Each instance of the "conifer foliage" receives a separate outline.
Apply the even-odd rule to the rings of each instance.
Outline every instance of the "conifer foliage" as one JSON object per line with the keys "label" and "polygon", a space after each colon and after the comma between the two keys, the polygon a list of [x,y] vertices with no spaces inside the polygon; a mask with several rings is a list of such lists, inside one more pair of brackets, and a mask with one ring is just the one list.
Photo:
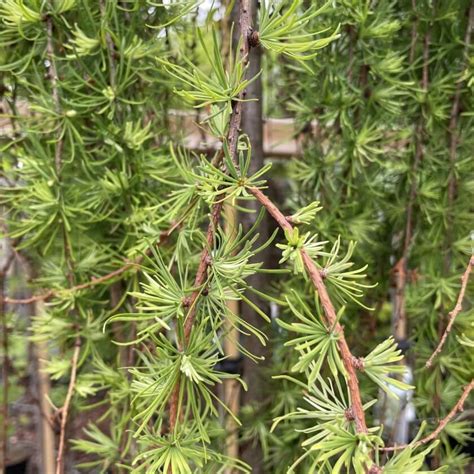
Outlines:
{"label": "conifer foliage", "polygon": [[[249,334],[274,345],[275,398],[265,409],[265,427],[259,432],[269,472],[395,473],[442,472],[448,465],[460,470],[466,462],[444,433],[461,443],[470,439],[469,423],[455,419],[472,391],[472,339],[465,312],[460,316],[474,259],[469,260],[469,142],[470,34],[474,14],[467,1],[396,7],[390,2],[345,1],[309,6],[304,0],[262,1],[256,25],[252,25],[249,0],[238,1],[240,42],[226,58],[216,18],[228,10],[211,11],[204,20],[198,1],[173,2],[98,0],[5,0],[0,6],[0,78],[13,136],[2,141],[2,201],[5,235],[35,274],[31,299],[1,295],[4,340],[12,308],[45,300],[47,306],[32,319],[31,341],[49,344],[48,374],[62,387],[53,397],[57,426],[56,473],[70,472],[74,457],[83,472],[187,473],[251,472],[253,467],[227,455],[225,419],[232,416],[243,434],[248,429],[220,398],[218,387],[230,378],[246,385],[239,375],[225,371],[224,340],[238,328],[241,354],[257,361],[242,342]],[[302,123],[317,120],[317,133],[305,137],[305,155],[290,168],[296,199],[276,204],[269,197],[270,164],[251,174],[252,144],[240,129],[248,84],[249,51],[256,47],[279,67],[265,70],[291,85],[288,107]],[[410,369],[399,346],[409,337],[414,344],[416,401],[420,419],[429,419],[407,445],[395,446],[382,418],[373,415],[377,397],[402,397],[414,388],[406,376]],[[195,154],[184,148],[169,121],[171,107],[198,109],[200,126],[221,143],[212,156]],[[259,294],[279,308],[278,328],[250,298],[249,276],[272,271],[281,290]],[[225,205],[248,213],[250,200],[262,206],[254,227],[225,231]],[[262,326],[252,327],[227,302],[250,305],[262,318]],[[279,271],[262,268],[258,253],[270,246],[280,253]],[[267,242],[259,242],[258,227],[264,212],[274,219],[276,230]],[[91,422],[71,437],[72,420],[83,415]],[[462,338],[449,333],[456,319],[466,326]],[[383,318],[394,307],[393,331]],[[458,299],[448,322],[440,316]],[[380,326],[370,329],[361,315],[368,315]],[[391,295],[388,286],[389,266],[396,286]],[[456,280],[468,261],[459,293]],[[371,331],[371,336],[360,341],[360,331]],[[441,339],[440,348],[423,367]],[[288,216],[280,208],[293,208]]]}

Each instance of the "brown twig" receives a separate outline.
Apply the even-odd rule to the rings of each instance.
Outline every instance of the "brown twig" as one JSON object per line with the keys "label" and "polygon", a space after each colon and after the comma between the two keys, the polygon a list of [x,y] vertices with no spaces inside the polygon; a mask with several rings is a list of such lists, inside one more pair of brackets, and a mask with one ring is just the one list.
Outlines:
{"label": "brown twig", "polygon": [[[67,394],[65,401],[62,407],[59,411],[60,415],[60,437],[58,450],[58,454],[56,462],[56,474],[62,474],[64,470],[65,437],[68,414],[74,391],[78,366],[78,359],[81,347],[81,339],[78,335],[76,338],[72,361],[71,376]],[[133,266],[138,265],[144,258],[139,256],[139,260],[128,264],[102,277],[94,279],[83,284],[76,285],[68,289],[75,291],[88,288],[95,285],[111,279],[119,275]],[[171,226],[168,230],[161,233],[159,238],[158,245],[164,243],[174,230],[181,225],[181,220]]]}
{"label": "brown twig", "polygon": [[474,265],[474,256],[471,257],[464,273],[461,278],[461,288],[457,300],[456,304],[452,311],[449,314],[449,321],[447,326],[440,340],[438,345],[428,360],[425,365],[428,369],[431,367],[435,358],[441,351],[451,330],[455,320],[458,315],[462,309],[462,304],[465,294],[470,274]]}
{"label": "brown twig", "polygon": [[463,406],[466,400],[470,393],[474,388],[474,378],[464,389],[462,394],[460,398],[445,418],[440,421],[436,429],[430,434],[414,443],[382,448],[383,451],[395,451],[404,449],[408,447],[415,448],[424,445],[437,438],[441,432],[446,426],[454,417],[457,413],[463,411]]}
{"label": "brown twig", "polygon": [[[123,266],[109,273],[99,277],[92,277],[90,281],[70,287],[66,289],[58,290],[51,289],[45,292],[23,299],[5,298],[5,303],[12,304],[30,304],[39,301],[45,301],[66,291],[69,292],[74,292],[90,288],[113,279],[118,276],[133,268],[138,268],[143,260],[143,257],[138,257],[133,261],[125,263]],[[165,243],[175,229],[181,226],[182,218],[179,222],[175,223],[167,230],[161,232],[159,240],[157,244],[159,246]],[[149,255],[150,251],[146,253]]]}
{"label": "brown twig", "polygon": [[[78,361],[81,347],[81,339],[79,335],[76,336],[71,366],[71,372],[69,385],[65,400],[61,408],[58,412],[60,419],[60,430],[58,450],[56,462],[56,474],[63,474],[65,462],[65,447],[66,429],[69,411],[75,387]],[[53,39],[53,21],[51,15],[46,18],[47,30],[47,55],[50,65],[50,79],[53,99],[58,116],[62,114],[62,109],[59,96],[58,75],[55,58]],[[69,289],[75,286],[74,265],[74,260],[68,232],[64,221],[62,225],[62,230],[64,257],[67,269],[67,277]],[[64,140],[61,129],[59,127],[55,145],[55,167],[58,183],[61,184],[61,178],[63,162]]]}
{"label": "brown twig", "polygon": [[71,361],[71,373],[66,398],[62,407],[59,411],[60,415],[60,436],[56,463],[56,474],[62,474],[64,471],[64,462],[65,442],[66,426],[68,419],[68,415],[75,388],[77,373],[79,356],[81,347],[81,340],[79,336],[77,336],[75,342],[73,354]]}
{"label": "brown twig", "polygon": [[[406,215],[406,221],[403,245],[402,256],[393,268],[393,272],[395,276],[395,290],[394,307],[393,330],[397,339],[401,340],[406,339],[407,323],[405,300],[405,291],[407,282],[408,264],[410,249],[413,238],[413,223],[415,202],[418,190],[417,185],[416,174],[424,154],[422,137],[424,132],[423,115],[421,114],[418,122],[415,128],[415,153],[411,171],[412,177]],[[423,46],[423,61],[421,87],[425,94],[427,93],[429,84],[429,49],[431,41],[431,34],[429,30],[425,35]]]}
{"label": "brown twig", "polygon": [[[345,338],[343,327],[338,323],[335,308],[329,296],[320,272],[311,258],[304,249],[300,249],[301,256],[306,270],[320,299],[324,311],[327,327],[333,329],[339,335],[338,346],[348,377],[348,384],[352,405],[352,411],[357,431],[361,433],[367,433],[367,428],[365,418],[356,371],[356,367],[358,359],[352,355]],[[270,200],[262,191],[257,188],[250,188],[248,189],[276,221],[282,229],[290,232],[294,229],[283,214]]]}
{"label": "brown twig", "polygon": [[[46,20],[47,32],[47,42],[46,46],[50,72],[49,76],[51,84],[52,96],[57,115],[62,115],[59,93],[58,82],[58,74],[54,57],[53,32],[53,20],[51,16],[48,16]],[[59,129],[55,150],[55,165],[56,173],[59,175],[62,164],[62,155],[64,143],[61,137],[61,132]]]}
{"label": "brown twig", "polygon": [[[218,199],[216,203],[212,206],[209,223],[206,235],[206,242],[201,254],[199,263],[194,283],[194,291],[187,300],[188,310],[185,321],[184,330],[184,341],[178,341],[178,346],[182,347],[188,343],[196,316],[197,302],[207,278],[207,272],[211,262],[210,250],[213,246],[215,232],[217,228],[223,205],[223,199]],[[230,157],[234,162],[237,151],[237,145],[242,117],[242,107],[246,92],[242,91],[238,100],[233,102],[232,111],[229,123],[229,128],[227,136],[227,141],[229,148]],[[239,19],[240,28],[242,39],[240,53],[245,65],[248,63],[248,57],[251,45],[250,36],[252,34],[250,12],[248,0],[240,0]],[[180,379],[178,378],[170,398],[169,407],[169,432],[174,430],[179,417],[179,413],[180,409],[179,405]],[[220,152],[213,161],[214,166],[220,166],[223,156],[223,152]]]}
{"label": "brown twig", "polygon": [[[448,209],[446,233],[446,242],[445,269],[446,273],[449,269],[451,261],[453,232],[453,206],[456,194],[457,184],[456,173],[455,169],[456,157],[459,139],[457,131],[458,117],[459,117],[461,96],[463,88],[463,80],[458,80],[457,82],[451,110],[448,130],[449,138],[449,150],[450,172],[448,184]],[[463,69],[469,60],[469,48],[471,45],[471,39],[472,29],[474,22],[474,3],[471,3],[468,13],[468,22],[464,39],[464,46],[463,57],[464,55]]]}
{"label": "brown twig", "polygon": [[215,232],[217,228],[224,201],[221,200],[213,206],[207,231],[206,238],[206,243],[201,255],[199,265],[196,274],[194,284],[194,290],[187,302],[189,309],[187,313],[184,328],[184,337],[185,345],[189,340],[190,334],[194,323],[196,312],[196,303],[199,296],[202,292],[202,286],[205,282],[208,268],[211,262],[211,257],[209,252],[213,245]]}

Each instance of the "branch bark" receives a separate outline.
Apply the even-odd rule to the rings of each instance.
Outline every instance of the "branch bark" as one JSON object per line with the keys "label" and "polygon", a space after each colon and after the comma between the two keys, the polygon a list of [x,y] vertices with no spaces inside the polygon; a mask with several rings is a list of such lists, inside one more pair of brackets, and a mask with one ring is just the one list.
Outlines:
{"label": "branch bark", "polygon": [[[407,320],[405,304],[405,293],[407,281],[408,264],[410,248],[413,238],[413,223],[415,200],[418,192],[417,187],[416,174],[420,164],[423,159],[424,152],[423,148],[424,120],[422,113],[415,128],[414,138],[415,140],[415,153],[411,171],[412,177],[406,215],[406,221],[403,245],[402,256],[393,268],[395,279],[394,315],[393,320],[393,332],[397,340],[405,340],[407,336]],[[423,49],[423,61],[421,87],[425,94],[427,93],[429,84],[429,49],[431,41],[431,34],[429,30],[424,36]]]}
{"label": "branch bark", "polygon": [[474,265],[474,256],[471,257],[464,273],[461,278],[461,287],[456,304],[452,311],[449,314],[449,321],[447,326],[442,336],[438,345],[428,360],[425,365],[427,369],[432,366],[433,362],[436,357],[441,351],[451,330],[455,320],[458,315],[462,309],[462,304],[465,294],[470,274]]}
{"label": "branch bark", "polygon": [[60,417],[60,434],[58,450],[56,461],[56,474],[62,474],[64,470],[65,437],[69,411],[74,393],[77,375],[78,363],[81,346],[81,341],[80,336],[77,336],[75,342],[73,354],[71,362],[71,373],[66,398],[62,407],[59,411]]}
{"label": "branch bark", "polygon": [[436,439],[446,426],[454,417],[458,412],[462,412],[464,404],[471,391],[474,389],[474,378],[464,389],[462,394],[460,398],[445,418],[440,421],[436,429],[430,434],[414,443],[390,447],[382,448],[382,450],[387,452],[391,451],[395,451],[404,449],[408,447],[415,448],[426,444]]}
{"label": "branch bark", "polygon": [[[184,328],[184,340],[177,342],[180,350],[188,343],[195,320],[198,298],[202,294],[202,290],[207,278],[207,271],[211,263],[210,250],[213,246],[215,232],[217,228],[224,202],[222,198],[218,198],[216,203],[212,206],[209,225],[207,230],[205,246],[202,251],[194,283],[194,290],[187,303],[189,308],[186,316]],[[245,99],[246,91],[242,91],[237,101],[233,102],[232,113],[230,118],[227,139],[231,159],[235,161],[238,140],[242,116],[243,99]],[[249,5],[248,0],[240,0],[239,20],[242,39],[240,50],[241,58],[247,66],[250,47],[249,39],[251,32],[251,23]],[[179,377],[170,398],[169,409],[169,432],[174,430],[179,417],[180,408],[179,403],[180,381]],[[220,166],[224,154],[221,151],[213,162],[214,166]]]}
{"label": "branch bark", "polygon": [[[457,82],[451,110],[448,130],[449,138],[449,150],[450,172],[448,184],[448,208],[446,232],[446,244],[445,271],[448,272],[451,264],[453,232],[453,222],[454,212],[453,205],[455,200],[457,188],[456,170],[455,169],[457,151],[459,140],[458,129],[458,120],[460,109],[460,104],[463,87],[463,80],[458,80]],[[471,37],[474,20],[474,3],[472,2],[468,12],[468,21],[464,41],[464,48],[463,53],[464,59],[462,68],[465,68],[469,60],[469,48],[471,45]]]}
{"label": "branch bark", "polygon": [[[320,299],[325,315],[325,323],[328,328],[334,328],[335,332],[339,335],[338,343],[338,347],[347,375],[348,386],[351,397],[352,409],[357,432],[362,433],[367,433],[367,427],[360,392],[356,369],[358,359],[352,354],[346,341],[343,327],[337,322],[337,315],[333,304],[330,298],[320,272],[313,261],[303,248],[300,251],[303,261],[306,270]],[[248,191],[252,193],[258,201],[262,204],[283,230],[292,231],[293,227],[288,221],[281,211],[276,207],[264,193],[257,188],[249,188]]]}

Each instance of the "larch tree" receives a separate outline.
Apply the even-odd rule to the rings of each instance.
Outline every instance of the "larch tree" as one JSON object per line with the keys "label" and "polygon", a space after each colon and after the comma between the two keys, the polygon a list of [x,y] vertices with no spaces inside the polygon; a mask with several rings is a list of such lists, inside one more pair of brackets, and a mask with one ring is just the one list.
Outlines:
{"label": "larch tree", "polygon": [[[459,471],[467,464],[458,447],[470,438],[468,420],[457,419],[472,389],[472,311],[461,312],[473,263],[468,221],[472,216],[471,103],[472,65],[469,59],[473,12],[469,1],[402,3],[349,0],[309,5],[304,0],[262,1],[257,13],[249,0],[236,1],[238,39],[232,44],[232,31],[218,31],[233,5],[204,12],[196,1],[172,2],[100,0],[5,0],[0,6],[1,80],[12,131],[2,142],[2,214],[4,234],[12,248],[1,270],[2,279],[17,258],[32,270],[34,296],[16,299],[4,285],[0,298],[3,342],[3,384],[8,388],[8,337],[16,306],[39,303],[31,330],[31,341],[48,344],[47,373],[58,382],[50,397],[57,431],[56,473],[71,472],[74,463],[83,472],[188,473],[251,472],[254,467],[226,449],[231,430],[241,431],[243,440],[260,442],[264,472],[401,473]],[[271,164],[252,159],[256,125],[252,120],[262,106],[249,96],[260,78],[259,54],[265,57],[265,84],[272,84],[267,108],[292,112],[300,125],[304,156],[290,164],[288,176],[293,192],[284,199],[270,199]],[[261,381],[271,400],[258,399],[241,421],[217,388],[230,379],[244,388],[256,382],[226,369],[226,343],[231,339],[245,359],[261,363],[261,354],[248,338],[273,348],[264,352],[274,377]],[[171,123],[172,108],[197,108],[199,126],[220,144],[214,152],[198,154],[183,147],[181,124]],[[395,397],[414,404],[419,425],[412,436],[399,437],[406,406],[392,403]],[[2,448],[7,455],[8,390],[4,390]],[[267,268],[268,249],[279,252],[279,268]],[[259,235],[263,218],[274,221],[273,235]],[[236,227],[231,210],[252,216]],[[270,304],[280,313],[274,325],[265,307]],[[78,432],[75,421],[83,417],[90,422]]]}

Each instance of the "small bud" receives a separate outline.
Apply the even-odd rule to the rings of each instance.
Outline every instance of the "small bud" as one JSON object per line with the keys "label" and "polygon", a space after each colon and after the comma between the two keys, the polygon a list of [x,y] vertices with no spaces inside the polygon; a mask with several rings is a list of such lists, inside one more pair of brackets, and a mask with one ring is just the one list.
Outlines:
{"label": "small bud", "polygon": [[253,48],[254,48],[260,45],[259,32],[257,31],[253,31],[249,34],[248,38],[249,46]]}

